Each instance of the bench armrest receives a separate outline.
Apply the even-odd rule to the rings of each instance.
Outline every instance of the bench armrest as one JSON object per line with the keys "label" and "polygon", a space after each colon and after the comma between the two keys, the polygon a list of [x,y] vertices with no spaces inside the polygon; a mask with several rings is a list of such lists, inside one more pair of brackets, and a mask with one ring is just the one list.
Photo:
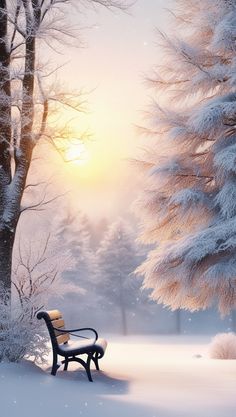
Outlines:
{"label": "bench armrest", "polygon": [[75,334],[74,332],[86,331],[90,331],[94,333],[95,337],[94,339],[94,343],[96,342],[98,338],[98,334],[96,330],[92,328],[88,328],[70,329],[64,329],[53,327],[53,329],[62,333],[68,333],[73,336],[82,338],[86,339],[90,339],[87,337]]}

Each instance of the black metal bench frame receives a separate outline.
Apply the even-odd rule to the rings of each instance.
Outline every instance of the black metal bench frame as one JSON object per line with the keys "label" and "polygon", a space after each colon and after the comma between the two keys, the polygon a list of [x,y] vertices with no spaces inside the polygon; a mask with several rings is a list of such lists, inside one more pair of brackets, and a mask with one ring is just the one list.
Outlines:
{"label": "black metal bench frame", "polygon": [[[61,314],[58,310],[53,310],[51,311],[40,311],[37,315],[37,319],[44,319],[48,329],[51,341],[52,348],[53,354],[53,362],[52,367],[51,374],[55,376],[59,367],[64,363],[64,371],[67,371],[69,362],[75,361],[79,363],[83,366],[86,371],[89,381],[93,382],[90,368],[91,361],[94,363],[97,370],[100,370],[98,360],[102,358],[105,352],[101,345],[97,344],[98,334],[96,330],[91,328],[65,329],[63,324],[63,328],[53,326],[52,322],[59,320],[64,322],[63,318]],[[63,350],[58,342],[58,339],[64,335],[65,340],[61,345],[67,345],[70,339],[70,335],[84,339],[88,340],[87,346],[82,346],[79,348],[73,348],[73,342],[71,349]],[[84,331],[91,331],[94,335],[94,339],[91,340],[90,338],[84,336],[78,335],[74,332],[82,332]],[[64,360],[58,363],[58,355],[64,357]],[[83,360],[83,359],[77,356],[81,355],[87,355],[87,360]],[[105,349],[106,347],[106,341],[103,339],[98,339],[102,342],[105,343]]]}

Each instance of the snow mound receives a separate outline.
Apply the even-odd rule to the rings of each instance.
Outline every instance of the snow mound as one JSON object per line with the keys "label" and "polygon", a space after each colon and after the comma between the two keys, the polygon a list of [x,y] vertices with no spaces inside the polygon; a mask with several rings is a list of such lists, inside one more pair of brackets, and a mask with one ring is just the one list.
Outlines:
{"label": "snow mound", "polygon": [[209,351],[210,357],[214,359],[236,359],[236,335],[233,333],[220,333],[222,334],[217,334],[212,340]]}

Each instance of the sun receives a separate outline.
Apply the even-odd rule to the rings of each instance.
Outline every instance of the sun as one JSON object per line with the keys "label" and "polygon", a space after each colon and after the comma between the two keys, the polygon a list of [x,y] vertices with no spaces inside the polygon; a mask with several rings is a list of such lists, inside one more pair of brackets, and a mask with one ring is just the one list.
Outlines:
{"label": "sun", "polygon": [[54,142],[57,149],[66,163],[72,163],[78,165],[86,165],[89,161],[89,153],[87,148],[83,141],[80,139],[75,138],[65,139],[64,138],[61,140],[57,140],[56,144],[55,142]]}
{"label": "sun", "polygon": [[83,142],[74,143],[72,142],[65,151],[64,158],[66,162],[69,162],[80,165],[85,165],[88,163],[89,159],[89,155],[88,150]]}

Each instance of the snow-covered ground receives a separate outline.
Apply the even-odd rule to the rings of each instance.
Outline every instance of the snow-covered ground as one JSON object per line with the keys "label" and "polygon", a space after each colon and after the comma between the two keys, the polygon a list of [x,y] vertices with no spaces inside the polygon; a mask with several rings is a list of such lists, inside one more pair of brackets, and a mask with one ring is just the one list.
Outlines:
{"label": "snow-covered ground", "polygon": [[59,371],[56,377],[50,376],[50,367],[43,369],[28,361],[24,361],[19,364],[0,364],[0,396],[1,400],[0,417],[73,417],[77,416],[96,417],[236,417],[236,361],[226,360],[213,360],[208,358],[207,351],[210,337],[166,336],[158,336],[152,337],[136,336],[134,337],[108,337],[109,343],[105,357],[100,361],[102,372],[93,371],[94,383],[89,383],[83,369],[71,364],[68,372]]}

